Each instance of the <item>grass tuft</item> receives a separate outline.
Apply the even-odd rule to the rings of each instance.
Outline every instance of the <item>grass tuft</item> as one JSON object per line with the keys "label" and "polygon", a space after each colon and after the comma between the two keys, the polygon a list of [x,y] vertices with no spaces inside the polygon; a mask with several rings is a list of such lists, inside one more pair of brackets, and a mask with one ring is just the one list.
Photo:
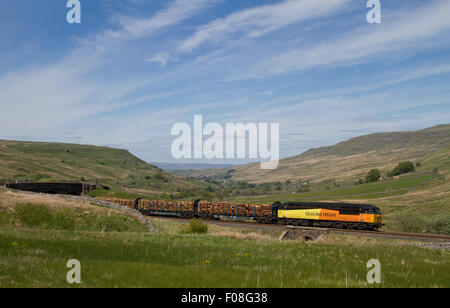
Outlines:
{"label": "grass tuft", "polygon": [[188,229],[188,233],[195,234],[206,234],[208,231],[208,225],[200,219],[195,219],[195,218],[190,221],[190,224]]}

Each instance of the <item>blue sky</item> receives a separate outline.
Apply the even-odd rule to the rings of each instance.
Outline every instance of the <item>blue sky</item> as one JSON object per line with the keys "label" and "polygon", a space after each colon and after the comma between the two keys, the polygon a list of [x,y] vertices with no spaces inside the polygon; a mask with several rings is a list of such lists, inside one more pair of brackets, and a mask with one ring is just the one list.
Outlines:
{"label": "blue sky", "polygon": [[193,123],[194,114],[202,114],[205,122],[280,122],[280,157],[294,156],[312,147],[329,145],[360,135],[377,132],[419,129],[450,122],[450,1],[382,0],[382,24],[369,24],[366,20],[367,9],[365,0],[289,0],[282,1],[254,0],[241,1],[233,0],[80,0],[82,7],[82,24],[66,23],[66,0],[15,0],[0,2],[0,138],[39,141],[54,141],[113,146],[126,148],[147,161],[171,162],[170,146],[175,137],[170,135],[171,126],[178,122]]}

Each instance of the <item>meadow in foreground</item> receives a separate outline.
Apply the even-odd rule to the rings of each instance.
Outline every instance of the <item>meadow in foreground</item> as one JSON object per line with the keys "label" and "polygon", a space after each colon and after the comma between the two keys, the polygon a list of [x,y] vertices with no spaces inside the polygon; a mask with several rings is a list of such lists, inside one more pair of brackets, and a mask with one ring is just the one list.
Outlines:
{"label": "meadow in foreground", "polygon": [[[0,287],[229,287],[375,287],[366,282],[367,269],[366,264],[370,259],[380,259],[382,267],[382,280],[381,287],[450,287],[449,251],[428,249],[405,245],[398,245],[390,241],[352,238],[326,238],[316,243],[290,241],[282,242],[275,240],[276,236],[254,232],[209,228],[206,234],[193,234],[188,232],[188,225],[160,219],[152,219],[160,230],[160,234],[152,235],[130,218],[117,212],[89,204],[72,204],[70,210],[58,201],[49,201],[52,197],[43,197],[49,205],[32,203],[29,196],[3,191],[0,201]],[[66,266],[68,259],[78,259],[81,263],[82,285],[69,285],[66,280],[68,270]],[[37,208],[46,223],[38,224],[28,220],[27,211],[33,211]],[[71,218],[75,224],[65,222],[61,217]]]}
{"label": "meadow in foreground", "polygon": [[78,259],[81,263],[82,287],[245,287],[372,287],[366,281],[366,263],[371,259],[380,259],[382,266],[382,287],[450,287],[449,251],[425,249],[416,247],[369,244],[343,245],[337,244],[240,240],[204,235],[147,235],[140,233],[112,233],[22,230],[0,229],[0,287],[68,287],[66,280],[67,269],[66,264],[69,259]]}

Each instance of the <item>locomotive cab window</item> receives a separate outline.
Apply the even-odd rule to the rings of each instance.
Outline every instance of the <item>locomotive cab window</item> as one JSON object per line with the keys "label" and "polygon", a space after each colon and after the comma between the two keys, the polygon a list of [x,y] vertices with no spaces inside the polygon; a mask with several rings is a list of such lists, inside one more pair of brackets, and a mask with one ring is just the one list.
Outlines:
{"label": "locomotive cab window", "polygon": [[368,209],[364,210],[364,213],[369,214],[379,214],[377,215],[381,214],[381,213],[380,209],[376,208],[372,208],[374,209]]}
{"label": "locomotive cab window", "polygon": [[340,215],[359,215],[361,212],[361,210],[356,208],[342,208],[344,209],[340,209],[339,212]]}

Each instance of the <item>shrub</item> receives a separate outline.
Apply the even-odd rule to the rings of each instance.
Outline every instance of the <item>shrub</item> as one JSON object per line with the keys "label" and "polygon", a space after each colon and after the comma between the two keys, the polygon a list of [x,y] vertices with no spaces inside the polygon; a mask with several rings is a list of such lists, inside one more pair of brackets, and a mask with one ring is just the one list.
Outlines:
{"label": "shrub", "polygon": [[397,165],[388,175],[389,176],[396,176],[404,174],[415,171],[415,167],[413,163],[408,161],[409,162],[402,162]]}
{"label": "shrub", "polygon": [[409,211],[405,211],[398,214],[394,217],[394,219],[398,225],[401,231],[405,232],[416,233],[420,233],[426,231],[428,228],[428,222],[423,216],[416,214],[412,213]]}
{"label": "shrub", "polygon": [[445,213],[434,217],[430,222],[427,231],[433,233],[439,234],[450,235],[450,215],[449,213]]}
{"label": "shrub", "polygon": [[381,177],[381,173],[379,169],[373,169],[371,170],[370,170],[366,177],[366,182],[371,183],[369,182],[374,182],[378,181]]}
{"label": "shrub", "polygon": [[208,225],[203,222],[202,220],[193,218],[195,219],[192,219],[189,226],[188,233],[199,234],[206,234],[208,231]]}
{"label": "shrub", "polygon": [[309,192],[311,191],[309,187],[307,186],[303,186],[301,187],[296,191],[299,193],[304,193]]}
{"label": "shrub", "polygon": [[155,179],[163,181],[166,180],[166,179],[162,173],[157,173],[154,177]]}

